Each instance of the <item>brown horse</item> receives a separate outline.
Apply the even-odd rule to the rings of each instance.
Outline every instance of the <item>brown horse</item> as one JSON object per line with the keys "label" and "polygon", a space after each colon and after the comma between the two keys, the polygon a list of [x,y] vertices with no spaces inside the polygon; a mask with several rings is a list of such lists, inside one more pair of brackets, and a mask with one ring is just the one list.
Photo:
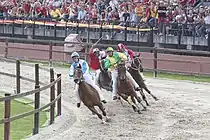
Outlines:
{"label": "brown horse", "polygon": [[82,102],[83,102],[85,106],[87,106],[90,111],[98,116],[102,121],[102,123],[106,123],[103,119],[102,115],[95,109],[95,105],[96,107],[97,105],[102,112],[103,116],[107,117],[106,118],[106,121],[110,120],[109,119],[105,111],[99,95],[98,91],[89,84],[84,80],[83,75],[81,68],[81,65],[79,65],[74,71],[74,81],[77,85],[78,83],[78,90],[79,96]]}
{"label": "brown horse", "polygon": [[149,106],[149,104],[144,93],[143,94],[143,89],[146,90],[157,102],[158,98],[157,97],[153,95],[144,82],[144,81],[140,73],[141,72],[143,72],[143,69],[140,57],[139,58],[140,54],[141,53],[137,54],[139,55],[133,56],[133,60],[131,66],[128,71],[129,71],[134,79],[140,87],[141,89],[140,94],[141,92],[141,95],[147,106]]}
{"label": "brown horse", "polygon": [[142,110],[146,110],[146,108],[141,102],[141,98],[138,96],[137,95],[136,91],[135,91],[133,86],[129,80],[126,75],[126,71],[125,62],[120,62],[118,65],[117,69],[118,71],[117,84],[118,92],[117,92],[120,97],[121,97],[131,105],[132,105],[133,110],[136,112],[141,113],[140,111],[140,107],[136,104],[136,100],[141,104],[144,109]]}
{"label": "brown horse", "polygon": [[107,71],[105,71],[103,65],[104,67],[104,62],[103,59],[100,63],[100,69],[101,73],[99,75],[99,79],[98,84],[99,82],[99,87],[107,90],[108,91],[112,91],[112,85],[111,72]]}

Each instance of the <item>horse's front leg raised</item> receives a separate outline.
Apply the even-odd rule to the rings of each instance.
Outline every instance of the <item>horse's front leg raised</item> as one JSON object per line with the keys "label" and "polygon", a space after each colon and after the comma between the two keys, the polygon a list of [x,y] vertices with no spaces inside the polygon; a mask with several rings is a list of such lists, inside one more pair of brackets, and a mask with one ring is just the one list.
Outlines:
{"label": "horse's front leg raised", "polygon": [[93,107],[88,107],[88,108],[91,112],[96,114],[98,117],[98,118],[102,120],[102,124],[105,124],[106,123],[103,119],[102,115],[98,113],[98,111]]}
{"label": "horse's front leg raised", "polygon": [[131,98],[132,97],[121,93],[119,95],[127,102],[130,104],[135,112],[138,111],[137,108],[137,107],[134,103]]}
{"label": "horse's front leg raised", "polygon": [[123,103],[120,96],[119,95],[118,99],[123,107],[124,107]]}
{"label": "horse's front leg raised", "polygon": [[121,96],[126,102],[128,97],[128,96],[125,95],[120,93],[121,92],[116,93],[118,94],[118,99],[123,107],[124,107],[123,102],[122,103]]}

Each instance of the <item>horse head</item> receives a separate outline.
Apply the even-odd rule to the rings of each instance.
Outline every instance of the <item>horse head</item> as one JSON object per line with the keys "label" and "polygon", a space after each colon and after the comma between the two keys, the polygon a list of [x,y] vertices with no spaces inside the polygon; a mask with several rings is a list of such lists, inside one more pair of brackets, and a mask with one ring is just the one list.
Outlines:
{"label": "horse head", "polygon": [[137,55],[135,55],[133,56],[132,67],[136,69],[140,70],[140,72],[143,72],[143,68],[141,59],[140,58],[140,53]]}
{"label": "horse head", "polygon": [[125,62],[124,61],[120,61],[118,64],[117,68],[118,72],[118,77],[121,81],[126,80],[126,71]]}
{"label": "horse head", "polygon": [[140,57],[140,53],[136,53],[132,56],[135,57]]}
{"label": "horse head", "polygon": [[83,78],[82,68],[80,64],[76,67],[78,68],[75,68],[74,73],[74,82],[79,84],[82,80]]}

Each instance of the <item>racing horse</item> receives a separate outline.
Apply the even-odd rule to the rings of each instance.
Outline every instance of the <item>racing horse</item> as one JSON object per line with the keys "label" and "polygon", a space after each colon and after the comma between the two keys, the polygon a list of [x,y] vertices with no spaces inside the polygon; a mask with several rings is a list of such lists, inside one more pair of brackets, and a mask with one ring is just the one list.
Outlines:
{"label": "racing horse", "polygon": [[[141,98],[138,96],[137,95],[136,91],[135,91],[133,86],[129,79],[128,79],[126,75],[126,71],[127,71],[125,66],[125,62],[121,61],[118,63],[117,70],[118,74],[117,81],[117,87],[118,89],[117,94],[130,104],[135,112],[137,111],[140,115],[140,112],[141,114],[140,107],[137,105],[136,100],[142,105],[144,111],[146,111],[146,107],[141,103]],[[120,99],[119,97],[118,99]]]}
{"label": "racing horse", "polygon": [[[107,115],[106,111],[105,111],[99,95],[98,91],[89,84],[84,80],[82,71],[80,63],[79,65],[74,71],[74,81],[77,85],[78,83],[78,90],[79,96],[81,100],[84,104],[90,111],[98,116],[98,118],[102,120],[102,123],[107,123],[105,122],[109,121],[109,117]],[[102,113],[106,118],[106,120],[104,120],[102,116],[95,108],[95,106],[98,106]]]}
{"label": "racing horse", "polygon": [[111,72],[107,71],[104,70],[104,62],[103,59],[100,63],[100,71],[101,71],[99,75],[99,81],[98,81],[100,89],[102,88],[107,90],[108,91],[112,91],[112,83]]}
{"label": "racing horse", "polygon": [[149,104],[144,93],[143,94],[143,89],[147,91],[147,93],[149,93],[157,102],[158,98],[154,95],[153,95],[144,82],[144,81],[140,73],[141,72],[143,72],[143,68],[140,57],[140,52],[138,55],[134,55],[133,58],[131,65],[131,66],[128,71],[129,71],[132,76],[139,86],[141,88],[140,93],[147,106],[149,106]]}

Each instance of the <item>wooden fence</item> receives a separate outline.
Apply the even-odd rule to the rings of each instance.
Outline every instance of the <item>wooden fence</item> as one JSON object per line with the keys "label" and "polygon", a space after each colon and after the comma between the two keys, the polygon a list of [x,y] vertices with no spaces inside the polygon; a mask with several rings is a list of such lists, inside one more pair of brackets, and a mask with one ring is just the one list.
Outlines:
{"label": "wooden fence", "polygon": [[[33,135],[38,133],[39,131],[39,112],[49,107],[50,107],[50,123],[51,125],[54,121],[55,113],[55,105],[57,101],[57,116],[61,116],[61,74],[57,74],[56,80],[54,76],[54,72],[53,68],[50,68],[50,84],[40,87],[39,74],[39,64],[35,64],[35,80],[30,79],[22,76],[20,76],[20,61],[16,59],[16,73],[17,75],[1,72],[0,74],[8,76],[16,77],[16,82],[17,94],[12,95],[7,93],[6,95],[5,93],[5,97],[0,98],[0,102],[4,102],[5,104],[4,119],[0,120],[0,124],[4,123],[4,140],[10,140],[10,123],[15,120],[34,114],[34,122]],[[11,112],[11,100],[23,97],[30,95],[34,95],[35,99],[34,110],[24,113],[14,116],[10,116]],[[23,79],[31,82],[34,81],[35,83],[35,89],[28,91],[24,92],[20,92],[20,79]],[[45,90],[47,89],[50,88],[50,103],[47,104],[41,107],[40,106],[40,92]],[[57,85],[56,89],[57,93],[57,97],[55,97],[55,86]]]}
{"label": "wooden fence", "polygon": [[[166,54],[169,53],[184,53],[190,55],[201,55],[210,56],[210,52],[204,51],[182,50],[162,48],[159,47],[159,44],[154,44],[154,47],[127,46],[130,48],[141,52],[141,56],[143,63],[144,68],[154,72],[154,76],[156,77],[158,72],[181,73],[193,75],[210,75],[210,57],[195,57],[197,56],[192,57],[188,56],[178,55]],[[17,38],[12,38],[0,37],[0,40],[5,41],[4,45],[0,45],[0,53],[2,52],[5,58],[17,57],[20,59],[32,59],[43,60],[48,61],[51,66],[53,61],[63,61],[67,62],[71,59],[68,51],[64,51],[64,44],[66,43],[83,45],[85,48],[85,52],[80,53],[88,60],[88,52],[89,48],[94,44],[90,43],[84,43],[66,42],[62,41],[44,40],[26,39],[28,40]],[[98,44],[95,46],[101,48],[110,46],[116,48],[116,45]],[[28,43],[29,44],[11,43],[11,41]],[[152,52],[150,53],[141,51],[142,49],[146,49]],[[47,45],[31,45],[33,44],[49,44]],[[25,56],[24,58],[20,58],[20,56]],[[65,54],[68,57],[64,57]]]}

